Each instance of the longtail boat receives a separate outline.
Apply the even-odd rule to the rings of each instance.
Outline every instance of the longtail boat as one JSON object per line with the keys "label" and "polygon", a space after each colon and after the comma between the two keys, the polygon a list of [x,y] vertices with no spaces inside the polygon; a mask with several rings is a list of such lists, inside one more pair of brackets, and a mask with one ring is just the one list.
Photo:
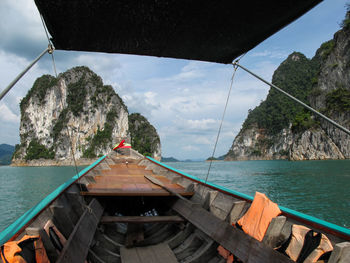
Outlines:
{"label": "longtail boat", "polygon": [[349,262],[350,230],[283,207],[279,216],[273,218],[260,241],[234,226],[241,217],[249,211],[253,198],[249,196],[202,180],[177,170],[148,157],[144,157],[132,149],[127,149],[122,155],[114,152],[104,156],[62,185],[18,219],[0,234],[1,244],[9,240],[20,240],[25,236],[40,236],[50,262],[205,262],[226,262],[220,251],[220,247],[232,254],[243,262],[294,262],[284,254],[274,250],[289,238],[293,225],[301,225],[327,236],[334,248],[328,262]]}
{"label": "longtail boat", "polygon": [[[268,262],[350,262],[350,230],[275,204],[259,193],[252,197],[202,180],[177,170],[129,148],[111,152],[99,159],[59,187],[19,218],[0,234],[1,257],[2,262],[120,262],[124,263],[159,262],[247,262],[251,263]],[[230,63],[238,56],[248,51],[265,39],[306,12],[321,1],[315,0],[279,1],[132,1],[34,0],[52,37],[51,41],[57,49],[147,55],[200,60],[221,63]]]}

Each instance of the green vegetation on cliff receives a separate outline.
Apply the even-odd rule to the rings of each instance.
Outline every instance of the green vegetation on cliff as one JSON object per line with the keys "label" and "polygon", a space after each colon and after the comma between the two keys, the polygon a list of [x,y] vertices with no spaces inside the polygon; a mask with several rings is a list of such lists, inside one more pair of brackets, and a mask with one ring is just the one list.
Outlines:
{"label": "green vegetation on cliff", "polygon": [[160,144],[160,140],[155,128],[151,125],[145,117],[138,113],[134,113],[129,115],[129,130],[131,138],[131,144],[133,148],[142,154],[147,156],[151,156],[157,149]]}
{"label": "green vegetation on cliff", "polygon": [[29,99],[33,97],[37,97],[39,101],[40,105],[42,103],[45,97],[47,90],[49,89],[58,83],[58,79],[50,75],[42,75],[44,76],[38,78],[34,83],[32,88],[28,91],[27,95],[22,99],[20,103],[21,115],[23,115],[24,110],[28,105]]}
{"label": "green vegetation on cliff", "polygon": [[[112,141],[112,135],[114,124],[114,122],[118,116],[118,113],[116,109],[112,109],[107,115],[106,117],[106,121],[102,130],[98,129],[96,134],[91,138],[89,138],[89,146],[83,153],[83,157],[88,158],[94,158],[96,157],[96,153],[99,147],[103,147],[106,148]],[[110,148],[112,148],[112,145],[110,145]]]}
{"label": "green vegetation on cliff", "polygon": [[55,151],[54,153],[53,149],[47,149],[44,145],[40,144],[37,140],[32,140],[29,144],[28,148],[26,153],[25,160],[30,160],[43,158],[44,159],[54,159],[55,155]]}
{"label": "green vegetation on cliff", "polygon": [[72,112],[74,116],[78,117],[83,111],[83,107],[86,100],[87,91],[85,86],[86,86],[85,74],[83,74],[83,76],[76,82],[70,83],[67,87],[68,94],[67,95],[67,99],[68,109]]}
{"label": "green vegetation on cliff", "polygon": [[[253,110],[249,110],[248,116],[243,125],[242,132],[256,124],[259,130],[260,129],[264,130],[268,135],[274,135],[280,132],[283,128],[287,128],[290,123],[299,123],[300,115],[303,111],[302,107],[284,95],[272,88],[271,88],[267,97],[263,102]],[[273,76],[272,83],[294,96],[302,101],[306,102],[316,78],[319,68],[317,61],[308,59],[301,53],[293,52],[279,67],[275,72]],[[300,124],[298,127],[301,128]]]}
{"label": "green vegetation on cliff", "polygon": [[334,112],[350,112],[350,90],[343,88],[339,88],[326,94],[326,107],[325,112],[329,114],[333,113]]}
{"label": "green vegetation on cliff", "polygon": [[347,12],[345,17],[341,24],[341,25],[344,30],[348,30],[350,27],[350,3],[348,3],[347,2],[346,7]]}

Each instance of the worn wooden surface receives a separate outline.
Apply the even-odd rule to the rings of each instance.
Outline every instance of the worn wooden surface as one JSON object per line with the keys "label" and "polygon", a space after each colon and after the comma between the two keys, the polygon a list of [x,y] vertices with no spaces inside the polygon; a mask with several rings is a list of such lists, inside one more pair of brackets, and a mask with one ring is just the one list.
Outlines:
{"label": "worn wooden surface", "polygon": [[346,263],[350,262],[350,242],[343,242],[336,245],[335,246],[328,263]]}
{"label": "worn wooden surface", "polygon": [[182,217],[178,216],[104,216],[100,219],[102,224],[115,223],[132,223],[137,224],[162,223],[181,223],[185,221]]}
{"label": "worn wooden surface", "polygon": [[82,191],[81,195],[98,196],[166,196],[173,195],[161,187],[152,183],[143,176],[145,175],[151,175],[163,183],[166,187],[183,196],[192,196],[193,192],[186,191],[184,187],[172,182],[164,176],[155,175],[152,170],[146,170],[146,166],[139,165],[135,163],[124,163],[110,164],[104,163],[104,167],[108,165],[109,169],[103,169],[98,171],[98,175],[94,177],[95,182],[87,184],[87,191]]}
{"label": "worn wooden surface", "polygon": [[162,243],[157,245],[144,247],[140,247],[128,249],[124,247],[120,249],[121,255],[121,259],[122,263],[174,263],[178,262],[174,254],[167,244]]}
{"label": "worn wooden surface", "polygon": [[144,239],[144,232],[143,225],[137,224],[130,224],[130,222],[127,226],[127,230],[125,242],[125,246],[129,248],[143,241]]}
{"label": "worn wooden surface", "polygon": [[96,199],[93,199],[89,205],[89,209],[86,209],[77,223],[74,229],[60,254],[59,258],[56,262],[65,262],[84,263],[94,234],[100,219],[103,211],[102,207]]}
{"label": "worn wooden surface", "polygon": [[284,240],[282,239],[282,235],[281,233],[284,225],[286,221],[286,217],[284,216],[277,216],[279,217],[272,218],[264,237],[262,241],[263,242],[269,246],[274,248],[281,244]]}
{"label": "worn wooden surface", "polygon": [[249,236],[242,231],[233,227],[228,223],[221,220],[199,206],[197,205],[192,205],[188,202],[179,199],[172,208],[198,228],[239,258],[244,262],[249,263],[271,263],[294,262],[285,256],[266,245]]}

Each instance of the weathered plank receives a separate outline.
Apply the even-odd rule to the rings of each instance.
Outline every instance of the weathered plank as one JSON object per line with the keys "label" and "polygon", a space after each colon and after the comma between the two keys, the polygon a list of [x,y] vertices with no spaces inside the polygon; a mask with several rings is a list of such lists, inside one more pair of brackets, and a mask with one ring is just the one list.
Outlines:
{"label": "weathered plank", "polygon": [[[81,195],[86,196],[160,196],[158,197],[165,196],[172,196],[174,195],[162,189],[153,189],[149,191],[146,190],[142,191],[135,190],[131,189],[130,191],[122,189],[91,189],[93,190],[79,192]],[[194,194],[193,192],[189,192],[181,191],[181,190],[177,192],[182,196],[190,197]]]}
{"label": "weathered plank", "polygon": [[162,243],[157,245],[144,247],[140,247],[129,249],[125,247],[121,248],[121,257],[122,263],[165,263],[163,262],[172,263],[176,263],[178,262],[174,254],[171,250],[168,245]]}
{"label": "weathered plank", "polygon": [[138,243],[143,241],[144,239],[144,233],[143,226],[139,224],[128,224],[127,229],[125,244],[126,247],[131,247]]}
{"label": "weathered plank", "polygon": [[84,263],[94,234],[102,214],[103,208],[95,198],[89,203],[89,209],[85,210],[68,239],[61,253],[57,262],[65,262]]}
{"label": "weathered plank", "polygon": [[233,203],[233,207],[230,213],[229,220],[229,221],[231,224],[235,224],[240,218],[242,214],[244,208],[246,204],[246,201],[236,201]]}
{"label": "weathered plank", "polygon": [[239,258],[244,262],[249,263],[260,263],[267,262],[271,263],[284,262],[294,262],[285,256],[264,244],[249,236],[242,231],[233,227],[227,222],[221,220],[199,206],[194,206],[190,203],[179,199],[173,206],[174,210],[184,217],[198,228]]}
{"label": "weathered plank", "polygon": [[52,205],[51,204],[50,209],[53,215],[53,221],[56,226],[66,239],[68,239],[74,228],[74,224],[71,217],[69,215],[66,208],[62,205],[56,202]]}
{"label": "weathered plank", "polygon": [[267,230],[263,239],[263,242],[269,246],[271,247],[275,247],[284,241],[282,240],[281,239],[281,232],[286,221],[286,217],[284,216],[279,216],[272,219]]}
{"label": "weathered plank", "polygon": [[341,242],[343,243],[336,244],[328,262],[329,263],[346,263],[350,261],[350,242]]}
{"label": "weathered plank", "polygon": [[155,223],[181,223],[185,221],[182,217],[178,216],[104,216],[100,219],[102,224],[115,223],[132,223],[136,224]]}
{"label": "weathered plank", "polygon": [[[217,217],[222,220],[226,220],[228,217],[233,206],[234,199],[232,196],[226,195],[220,192],[218,192],[210,203],[209,207],[209,211]],[[211,190],[210,193],[212,192]]]}
{"label": "weathered plank", "polygon": [[184,229],[176,234],[175,236],[170,239],[166,241],[171,249],[172,249],[180,245],[184,240],[188,238],[188,237],[193,231],[195,229],[193,225],[189,223],[188,223]]}

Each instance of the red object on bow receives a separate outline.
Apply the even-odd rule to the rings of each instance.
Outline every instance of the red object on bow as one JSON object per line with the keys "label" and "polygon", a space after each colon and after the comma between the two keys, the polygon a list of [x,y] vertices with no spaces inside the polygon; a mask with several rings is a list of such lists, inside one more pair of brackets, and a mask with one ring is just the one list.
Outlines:
{"label": "red object on bow", "polygon": [[115,150],[124,146],[125,139],[123,139],[117,146],[112,149]]}

